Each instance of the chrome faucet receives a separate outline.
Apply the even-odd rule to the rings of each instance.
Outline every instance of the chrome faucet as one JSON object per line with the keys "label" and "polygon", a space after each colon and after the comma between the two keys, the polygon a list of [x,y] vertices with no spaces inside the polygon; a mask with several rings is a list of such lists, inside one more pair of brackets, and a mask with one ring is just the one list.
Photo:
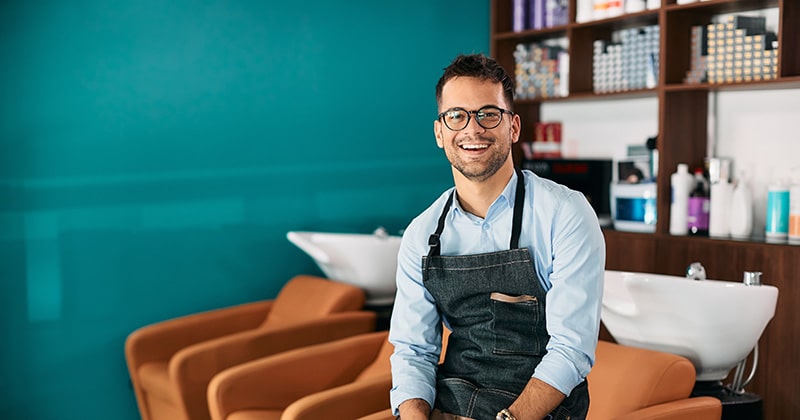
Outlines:
{"label": "chrome faucet", "polygon": [[761,278],[762,272],[755,272],[745,271],[743,277],[743,284],[750,286],[761,286]]}
{"label": "chrome faucet", "polygon": [[699,262],[693,262],[687,267],[686,272],[686,278],[693,280],[706,280],[706,272],[704,266]]}

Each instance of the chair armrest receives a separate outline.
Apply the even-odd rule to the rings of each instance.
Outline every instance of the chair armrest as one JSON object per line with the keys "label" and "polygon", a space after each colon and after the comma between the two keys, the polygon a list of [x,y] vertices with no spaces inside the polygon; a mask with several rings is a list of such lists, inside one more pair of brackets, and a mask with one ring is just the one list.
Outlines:
{"label": "chair armrest", "polygon": [[337,419],[354,419],[383,410],[390,406],[390,400],[389,393],[392,386],[391,374],[356,382],[313,394],[302,398],[289,405],[281,416],[281,420],[309,420],[326,418]]}
{"label": "chair armrest", "polygon": [[125,345],[125,354],[134,373],[140,365],[152,361],[166,361],[182,348],[204,341],[258,327],[266,318],[273,304],[272,299],[202,312],[168,320],[145,326],[133,332],[127,337]]}
{"label": "chair armrest", "polygon": [[352,382],[363,369],[374,361],[382,346],[388,338],[388,332],[374,332],[301,348],[258,359],[229,368],[214,376],[208,387],[207,396],[212,418],[225,419],[229,414],[238,410],[258,408],[274,409],[287,407],[293,402],[308,395]]}
{"label": "chair armrest", "polygon": [[617,420],[720,420],[722,413],[721,401],[713,397],[694,397],[655,405],[638,410],[618,417]]}
{"label": "chair armrest", "polygon": [[391,407],[378,412],[374,413],[358,418],[358,420],[395,420],[397,417],[393,415]]}
{"label": "chair armrest", "polygon": [[199,343],[180,350],[170,359],[169,368],[170,379],[176,386],[189,418],[204,418],[208,416],[207,387],[213,376],[227,368],[263,357],[298,348],[374,331],[377,313],[369,311],[351,311],[328,315],[320,319],[269,330],[251,330]]}

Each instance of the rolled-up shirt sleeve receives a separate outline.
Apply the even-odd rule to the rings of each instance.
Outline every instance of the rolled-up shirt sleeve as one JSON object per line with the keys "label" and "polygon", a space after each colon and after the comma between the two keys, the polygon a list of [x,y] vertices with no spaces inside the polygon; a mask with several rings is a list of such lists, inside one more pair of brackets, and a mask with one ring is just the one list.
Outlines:
{"label": "rolled-up shirt sleeve", "polygon": [[598,338],[605,262],[605,242],[594,212],[583,196],[573,191],[552,213],[553,220],[551,225],[553,230],[550,246],[542,244],[541,248],[550,250],[552,263],[544,277],[548,286],[546,311],[547,327],[550,338],[547,345],[547,352],[532,376],[551,385],[566,395],[587,376],[594,362],[594,353]]}
{"label": "rolled-up shirt sleeve", "polygon": [[391,366],[393,385],[390,395],[392,409],[397,416],[397,407],[405,400],[418,398],[424,399],[432,408],[436,395],[436,371],[441,351],[442,323],[433,298],[422,283],[421,258],[421,250],[419,244],[427,245],[427,239],[421,232],[417,235],[413,223],[405,232],[398,257],[397,290],[392,316],[389,339],[395,349],[391,357]]}

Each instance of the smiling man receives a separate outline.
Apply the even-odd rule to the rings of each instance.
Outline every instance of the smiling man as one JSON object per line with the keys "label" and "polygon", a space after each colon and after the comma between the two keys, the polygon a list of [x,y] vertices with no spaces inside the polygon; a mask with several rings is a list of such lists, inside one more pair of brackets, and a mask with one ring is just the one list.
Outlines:
{"label": "smiling man", "polygon": [[[409,224],[404,234],[398,258],[397,291],[390,329],[390,341],[396,347],[391,359],[393,382],[391,397],[393,410],[403,419],[584,419],[590,402],[585,378],[593,364],[597,341],[606,246],[595,214],[582,194],[514,167],[511,154],[512,144],[519,140],[521,118],[513,112],[513,80],[495,61],[482,55],[461,55],[446,68],[435,89],[439,113],[434,125],[435,138],[451,165],[455,184]],[[439,365],[443,323],[451,332],[443,364]]]}

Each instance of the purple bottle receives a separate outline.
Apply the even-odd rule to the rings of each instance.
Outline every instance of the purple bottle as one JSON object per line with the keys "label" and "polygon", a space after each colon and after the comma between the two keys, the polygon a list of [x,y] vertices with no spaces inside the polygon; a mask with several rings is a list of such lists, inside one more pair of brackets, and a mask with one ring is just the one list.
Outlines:
{"label": "purple bottle", "polygon": [[709,218],[710,203],[709,190],[706,180],[701,169],[697,168],[694,173],[695,179],[695,186],[690,195],[688,201],[688,206],[687,221],[689,234],[697,236],[708,236]]}

